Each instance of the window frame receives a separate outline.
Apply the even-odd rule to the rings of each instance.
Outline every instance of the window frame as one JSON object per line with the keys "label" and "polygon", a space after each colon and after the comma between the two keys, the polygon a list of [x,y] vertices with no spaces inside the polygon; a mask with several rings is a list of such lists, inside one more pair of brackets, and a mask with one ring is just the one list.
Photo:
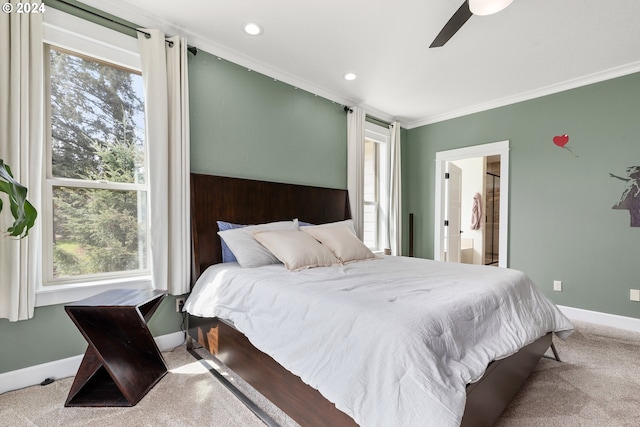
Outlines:
{"label": "window frame", "polygon": [[365,142],[370,141],[376,144],[377,169],[376,190],[376,202],[363,200],[364,205],[376,206],[377,215],[377,238],[376,247],[370,248],[374,253],[382,253],[388,245],[387,238],[387,221],[385,220],[388,216],[389,210],[389,194],[391,133],[390,129],[365,120]]}
{"label": "window frame", "polygon": [[[80,56],[140,74],[141,68],[137,39],[60,11],[50,8],[45,16],[43,25],[44,63],[45,111],[45,149],[43,173],[42,226],[41,254],[38,268],[40,272],[36,293],[36,306],[42,306],[70,302],[91,296],[108,289],[120,288],[131,289],[139,289],[152,288],[150,246],[147,238],[147,269],[74,276],[65,278],[53,278],[53,187],[63,187],[133,191],[145,191],[147,195],[147,210],[149,209],[148,149],[145,144],[145,184],[95,181],[67,178],[52,177],[52,155],[51,132],[49,48],[51,46],[66,53]],[[150,234],[149,215],[147,211],[147,233]]]}

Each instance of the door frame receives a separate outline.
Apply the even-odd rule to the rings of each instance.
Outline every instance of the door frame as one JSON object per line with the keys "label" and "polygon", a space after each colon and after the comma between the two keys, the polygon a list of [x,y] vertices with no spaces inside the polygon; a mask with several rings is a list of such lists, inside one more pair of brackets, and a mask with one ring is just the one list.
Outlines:
{"label": "door frame", "polygon": [[435,209],[434,232],[434,260],[444,261],[444,203],[445,185],[444,172],[446,168],[446,162],[477,157],[486,157],[500,154],[500,193],[499,256],[498,267],[508,267],[508,217],[509,175],[509,140],[495,142],[439,152],[436,153],[435,184]]}

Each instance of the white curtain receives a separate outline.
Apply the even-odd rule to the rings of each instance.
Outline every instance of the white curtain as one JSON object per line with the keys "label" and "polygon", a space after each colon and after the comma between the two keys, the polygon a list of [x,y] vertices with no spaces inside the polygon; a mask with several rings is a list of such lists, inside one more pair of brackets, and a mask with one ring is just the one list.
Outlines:
{"label": "white curtain", "polygon": [[389,212],[387,229],[389,234],[389,245],[392,255],[401,255],[402,248],[401,211],[401,128],[399,122],[393,122],[391,129],[390,160],[389,198]]}
{"label": "white curtain", "polygon": [[361,241],[363,237],[364,195],[364,153],[365,121],[366,115],[365,111],[357,107],[353,107],[351,112],[347,113],[347,153],[348,167],[347,182],[351,212],[356,232]]}
{"label": "white curtain", "polygon": [[[0,12],[0,156],[11,168],[15,179],[28,188],[28,199],[40,213],[43,140],[43,59],[42,14],[24,14]],[[39,220],[26,238],[19,240],[3,235],[14,219],[8,214],[9,206],[8,200],[4,199],[3,211],[0,215],[0,310],[0,318],[6,318],[12,321],[24,320],[33,317],[36,285],[39,279],[38,264],[41,226]],[[14,10],[19,1],[11,0]]]}
{"label": "white curtain", "polygon": [[142,73],[145,89],[145,112],[147,145],[149,164],[150,206],[150,240],[153,280],[155,289],[167,290],[173,296],[189,292],[190,276],[190,187],[189,183],[190,159],[188,97],[187,52],[186,39],[176,36],[165,40],[164,34],[158,30],[143,29],[150,37],[140,33],[138,38],[142,64]]}

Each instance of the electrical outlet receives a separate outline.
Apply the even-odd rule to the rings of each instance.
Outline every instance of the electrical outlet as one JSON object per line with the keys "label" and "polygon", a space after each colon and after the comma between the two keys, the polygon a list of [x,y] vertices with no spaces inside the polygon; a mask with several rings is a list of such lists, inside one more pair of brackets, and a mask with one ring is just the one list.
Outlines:
{"label": "electrical outlet", "polygon": [[632,289],[630,291],[630,300],[633,301],[640,302],[640,290]]}
{"label": "electrical outlet", "polygon": [[562,281],[556,280],[554,280],[553,285],[553,290],[557,292],[562,292]]}
{"label": "electrical outlet", "polygon": [[181,313],[185,302],[185,299],[183,298],[178,298],[175,300],[176,304],[176,311]]}

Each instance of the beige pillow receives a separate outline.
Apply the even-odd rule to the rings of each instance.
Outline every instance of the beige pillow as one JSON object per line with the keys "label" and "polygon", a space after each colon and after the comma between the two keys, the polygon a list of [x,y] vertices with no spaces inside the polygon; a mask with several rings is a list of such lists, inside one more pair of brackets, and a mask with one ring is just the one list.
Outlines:
{"label": "beige pillow", "polygon": [[270,251],[277,258],[284,263],[286,268],[291,271],[296,271],[313,267],[329,266],[338,263],[338,261],[331,251],[309,235],[300,231],[256,231],[253,235],[255,239]]}
{"label": "beige pillow", "polygon": [[335,257],[342,263],[346,263],[361,260],[377,258],[358,238],[351,230],[348,226],[318,226],[316,227],[305,227],[300,229],[308,234],[329,248]]}

